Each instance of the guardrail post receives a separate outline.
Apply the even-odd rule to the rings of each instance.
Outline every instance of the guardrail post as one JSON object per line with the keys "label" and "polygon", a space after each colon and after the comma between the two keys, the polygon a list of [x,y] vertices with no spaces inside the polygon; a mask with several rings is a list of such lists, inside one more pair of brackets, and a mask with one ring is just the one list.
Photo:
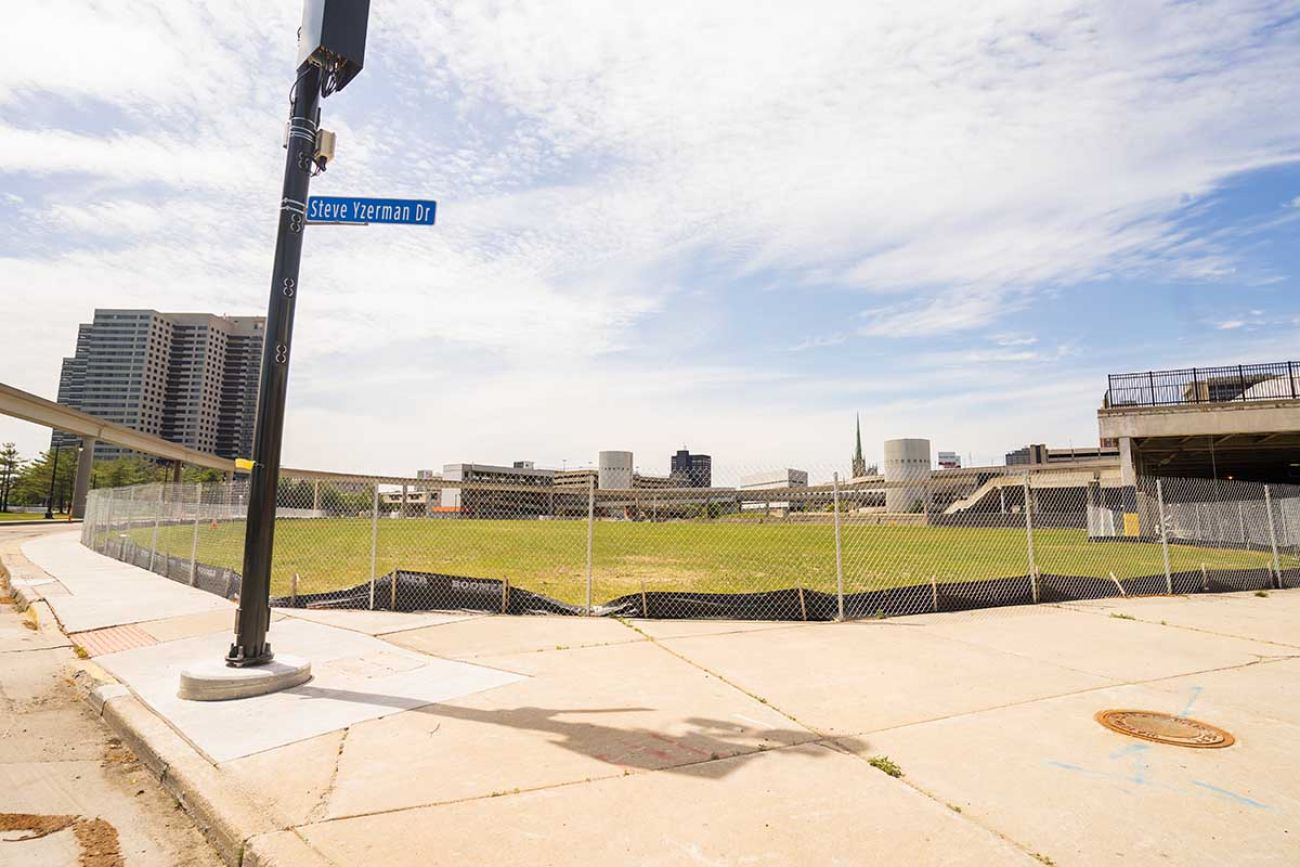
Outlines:
{"label": "guardrail post", "polygon": [[594,518],[594,479],[589,477],[588,484],[587,534],[586,545],[585,580],[585,614],[590,615],[593,609],[592,596],[593,552]]}
{"label": "guardrail post", "polygon": [[1166,580],[1166,588],[1169,595],[1173,594],[1172,578],[1168,542],[1168,531],[1163,497],[1162,480],[1157,479],[1157,498],[1159,517],[1160,536],[1162,547],[1163,564]]}
{"label": "guardrail post", "polygon": [[1027,556],[1032,600],[1036,605],[1039,601],[1039,592],[1038,571],[1033,531],[1033,513],[1031,493],[1030,476],[1026,472],[1023,483],[1023,507],[1027,539]]}
{"label": "guardrail post", "polygon": [[1265,484],[1264,488],[1265,502],[1268,519],[1268,525],[1273,564],[1273,569],[1278,590],[1282,588],[1282,578],[1274,519],[1270,486]]}
{"label": "guardrail post", "polygon": [[191,587],[196,585],[197,551],[203,488],[203,483],[199,481],[196,485],[196,499],[193,524],[189,583]]}
{"label": "guardrail post", "polygon": [[373,486],[372,505],[372,516],[370,559],[369,606],[370,611],[375,609],[375,596],[377,552],[378,515],[379,493],[379,485],[376,481]]}
{"label": "guardrail post", "polygon": [[837,593],[837,619],[841,621],[845,620],[844,590],[842,552],[842,542],[840,506],[839,475],[837,471],[833,476],[833,506]]}

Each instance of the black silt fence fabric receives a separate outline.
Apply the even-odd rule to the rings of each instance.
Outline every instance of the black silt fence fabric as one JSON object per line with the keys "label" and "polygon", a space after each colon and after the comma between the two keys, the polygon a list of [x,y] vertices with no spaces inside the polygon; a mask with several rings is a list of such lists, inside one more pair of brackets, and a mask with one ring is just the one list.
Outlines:
{"label": "black silt fence fabric", "polygon": [[195,586],[200,589],[231,600],[240,593],[240,576],[231,569],[199,563],[196,568],[195,581]]}
{"label": "black silt fence fabric", "polygon": [[[507,586],[503,580],[473,578],[434,573],[400,570],[377,578],[374,587],[374,608],[407,612],[425,610],[465,610],[520,614],[542,613],[568,615],[581,614],[581,609],[529,591]],[[347,588],[326,592],[275,597],[270,601],[274,607],[293,607],[370,608],[370,581]]]}
{"label": "black silt fence fabric", "polygon": [[[1205,576],[1209,592],[1227,592],[1266,589],[1274,586],[1274,577],[1269,569],[1252,569],[1250,570],[1208,570]],[[1198,579],[1201,573],[1197,573]]]}
{"label": "black silt fence fabric", "polygon": [[[594,608],[596,616],[644,617],[651,619],[799,620],[826,621],[838,617],[838,601],[833,593],[794,589],[734,594],[651,591],[620,596]],[[582,615],[583,609],[531,591],[506,586],[501,580],[402,570],[375,579],[373,608],[407,612],[427,610],[467,610],[521,615],[532,614]],[[860,619],[1033,604],[1033,584],[1028,575],[974,581],[911,585],[844,594],[845,618]],[[1270,569],[1178,571],[1170,575],[1174,594],[1236,592],[1269,589],[1277,585]],[[1039,575],[1039,601],[1045,603],[1119,597],[1115,582],[1097,576]],[[369,581],[338,590],[271,598],[274,607],[368,609],[372,598]],[[195,587],[231,600],[239,595],[241,579],[236,571],[199,562],[194,575]],[[1161,596],[1168,592],[1164,573],[1121,579],[1126,596]],[[190,561],[155,554],[155,571],[181,583],[190,582]],[[149,569],[150,550],[123,539],[116,551],[116,559]],[[1300,588],[1300,569],[1286,569],[1280,575],[1283,588]]]}
{"label": "black silt fence fabric", "polygon": [[805,590],[801,593],[796,589],[730,594],[650,591],[618,597],[596,608],[595,613],[603,616],[643,617],[651,619],[809,620],[833,620],[837,612],[836,596],[829,594]]}
{"label": "black silt fence fabric", "polygon": [[1113,581],[1093,576],[1073,576],[1046,574],[1040,576],[1039,587],[1039,602],[1059,602],[1116,597],[1122,595],[1120,589]]}

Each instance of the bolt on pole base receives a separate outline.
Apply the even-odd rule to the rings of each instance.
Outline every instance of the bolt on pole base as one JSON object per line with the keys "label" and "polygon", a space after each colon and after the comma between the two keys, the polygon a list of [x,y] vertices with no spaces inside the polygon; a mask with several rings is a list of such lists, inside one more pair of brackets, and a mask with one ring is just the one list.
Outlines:
{"label": "bolt on pole base", "polygon": [[264,643],[259,652],[249,653],[247,649],[237,644],[233,644],[225,658],[226,666],[235,668],[264,666],[275,659],[270,643]]}

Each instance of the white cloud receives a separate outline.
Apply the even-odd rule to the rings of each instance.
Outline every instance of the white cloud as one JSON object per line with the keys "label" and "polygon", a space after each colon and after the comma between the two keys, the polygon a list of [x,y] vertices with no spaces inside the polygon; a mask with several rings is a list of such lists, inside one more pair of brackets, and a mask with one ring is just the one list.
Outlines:
{"label": "white cloud", "polygon": [[[639,441],[762,423],[756,410],[785,380],[713,366],[672,341],[726,353],[732,347],[728,309],[704,311],[709,289],[754,280],[819,303],[860,294],[861,320],[799,324],[791,350],[950,334],[995,326],[1048,291],[1117,274],[1200,280],[1238,272],[1233,239],[1193,234],[1177,216],[1237,173],[1294,159],[1300,79],[1294,25],[1276,3],[1220,0],[1196,4],[1028,2],[885,4],[834,2],[489,3],[397,0],[374,6],[365,73],[325,106],[326,126],[340,130],[339,159],[313,190],[439,197],[441,224],[433,229],[312,229],[307,244],[293,376],[312,424],[291,426],[290,448],[299,464],[344,459],[318,430],[383,415],[359,437],[407,427],[438,432],[397,451],[408,464],[427,452],[450,460],[472,442],[550,434],[561,452],[635,431]],[[0,323],[0,342],[30,362],[7,374],[15,384],[51,394],[61,358],[95,305],[257,312],[264,308],[283,152],[279,149],[299,6],[243,0],[203,4],[140,0],[112,4],[49,0],[24,6],[0,38],[0,145],[5,171],[25,182],[6,197],[43,236],[5,248],[0,287],[22,321]],[[820,401],[764,437],[810,449],[817,427],[853,399],[816,381],[790,390]],[[1013,333],[967,355],[973,383],[988,365],[1052,362],[1060,354]],[[952,430],[942,413],[899,402],[893,410]],[[989,420],[986,445],[1024,425]],[[755,290],[734,304],[761,307],[766,298]],[[791,366],[833,353],[783,355]],[[389,380],[420,401],[400,401]]]}
{"label": "white cloud", "polygon": [[814,349],[827,348],[844,344],[848,337],[841,333],[809,337],[789,347],[790,352],[800,352]]}

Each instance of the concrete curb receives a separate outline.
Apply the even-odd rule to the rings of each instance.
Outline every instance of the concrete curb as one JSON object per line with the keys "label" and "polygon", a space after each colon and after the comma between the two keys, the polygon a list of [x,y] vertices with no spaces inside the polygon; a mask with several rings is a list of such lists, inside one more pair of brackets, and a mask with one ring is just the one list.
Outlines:
{"label": "concrete curb", "polygon": [[220,772],[196,751],[164,721],[133,696],[127,688],[90,663],[81,665],[75,677],[83,699],[161,783],[192,819],[223,860],[232,867],[245,865],[246,840],[281,830],[252,801],[250,793],[221,777]]}
{"label": "concrete curb", "polygon": [[[233,867],[260,865],[267,867],[295,864],[327,865],[291,831],[284,831],[267,817],[266,811],[256,807],[249,792],[229,781],[161,718],[154,714],[123,685],[91,660],[73,660],[69,663],[78,693],[96,716],[100,717],[188,814],[224,862]],[[76,646],[61,630],[53,613],[36,588],[14,588],[8,578],[29,578],[28,571],[9,554],[0,555],[0,572],[21,610],[31,612],[39,630],[68,648]],[[263,841],[256,850],[248,845],[254,838]],[[302,846],[296,850],[290,837]]]}
{"label": "concrete curb", "polygon": [[335,867],[335,862],[330,861],[308,845],[302,838],[292,831],[281,831],[252,838],[247,843],[242,867]]}

